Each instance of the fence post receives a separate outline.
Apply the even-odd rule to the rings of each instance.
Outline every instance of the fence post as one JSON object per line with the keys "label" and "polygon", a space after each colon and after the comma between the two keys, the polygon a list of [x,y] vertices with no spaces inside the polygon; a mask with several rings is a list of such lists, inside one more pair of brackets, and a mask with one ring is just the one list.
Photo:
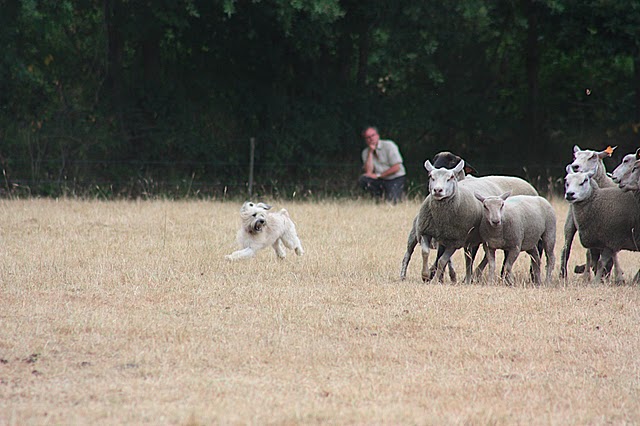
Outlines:
{"label": "fence post", "polygon": [[253,184],[254,176],[254,166],[255,144],[255,138],[251,136],[250,141],[250,148],[249,171],[249,184],[248,191],[249,199],[251,199],[252,195]]}

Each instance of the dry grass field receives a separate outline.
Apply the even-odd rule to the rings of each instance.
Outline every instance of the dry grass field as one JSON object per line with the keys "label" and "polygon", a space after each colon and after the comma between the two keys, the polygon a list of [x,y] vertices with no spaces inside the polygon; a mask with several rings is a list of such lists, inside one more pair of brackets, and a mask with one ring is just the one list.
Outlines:
{"label": "dry grass field", "polygon": [[[529,262],[523,254],[516,262],[518,281],[512,288],[502,284],[424,284],[419,277],[420,255],[416,249],[405,282],[398,280],[408,230],[420,203],[411,200],[394,207],[367,201],[284,202],[295,222],[307,254],[279,261],[270,248],[251,260],[232,263],[223,258],[234,250],[240,202],[168,201],[110,202],[63,200],[1,200],[0,209],[0,425],[168,424],[173,425],[246,424],[539,424],[567,425],[640,423],[640,287],[585,283],[578,279],[558,281],[539,287],[524,281]],[[629,279],[640,266],[640,253],[625,253],[620,257]],[[560,254],[566,204],[554,200],[558,215],[557,258]],[[569,268],[584,261],[584,251],[576,238]],[[463,277],[463,261],[459,252],[454,258],[459,277]]]}

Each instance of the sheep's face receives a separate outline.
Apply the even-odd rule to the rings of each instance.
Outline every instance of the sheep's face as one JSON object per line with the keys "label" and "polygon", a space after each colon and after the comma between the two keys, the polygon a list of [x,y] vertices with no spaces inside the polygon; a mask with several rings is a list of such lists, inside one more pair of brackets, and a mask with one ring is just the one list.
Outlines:
{"label": "sheep's face", "polygon": [[568,202],[573,203],[582,201],[589,197],[592,191],[591,183],[590,181],[592,174],[580,172],[568,174],[565,177],[565,198]]}
{"label": "sheep's face", "polygon": [[450,197],[455,194],[457,187],[457,179],[454,171],[447,169],[442,168],[436,169],[430,172],[430,195],[436,200],[442,200]]}
{"label": "sheep's face", "polygon": [[613,171],[611,175],[612,178],[615,183],[620,183],[621,179],[627,174],[631,172],[632,169],[635,162],[635,154],[629,154],[624,157],[622,161]]}
{"label": "sheep's face", "polygon": [[491,227],[500,227],[503,223],[503,215],[505,200],[500,197],[486,197],[483,203],[483,214],[487,221]]}
{"label": "sheep's face", "polygon": [[640,159],[640,148],[633,154],[629,154],[625,156],[620,164],[614,170],[611,175],[614,182],[619,184],[624,177],[631,172],[633,168],[636,161]]}
{"label": "sheep's face", "polygon": [[266,211],[272,208],[271,206],[263,203],[255,203],[248,201],[243,204],[240,210],[240,215],[243,221],[243,224],[247,232],[252,233],[256,233],[261,232],[267,221]]}
{"label": "sheep's face", "polygon": [[602,159],[611,155],[616,147],[609,147],[603,151],[585,150],[580,149],[576,144],[574,147],[574,160],[567,168],[571,170],[571,172],[585,172],[597,169],[600,164]]}
{"label": "sheep's face", "polygon": [[628,172],[623,175],[618,182],[620,188],[626,191],[640,191],[640,160],[636,160],[630,168]]}
{"label": "sheep's face", "polygon": [[596,168],[600,159],[598,156],[596,151],[588,150],[574,150],[574,158],[573,162],[569,166],[573,173],[580,172],[584,172]]}

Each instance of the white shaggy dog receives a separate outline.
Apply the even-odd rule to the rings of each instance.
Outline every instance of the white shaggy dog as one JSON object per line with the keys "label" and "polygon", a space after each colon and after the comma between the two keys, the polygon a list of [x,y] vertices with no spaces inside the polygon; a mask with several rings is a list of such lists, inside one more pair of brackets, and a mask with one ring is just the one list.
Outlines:
{"label": "white shaggy dog", "polygon": [[282,209],[278,212],[267,212],[272,206],[262,203],[255,203],[248,201],[242,205],[240,212],[242,226],[237,233],[237,241],[242,248],[225,257],[229,260],[235,260],[252,257],[260,250],[271,245],[279,258],[284,258],[286,254],[284,247],[294,250],[297,255],[302,255],[304,251],[296,232],[295,226],[286,209]]}

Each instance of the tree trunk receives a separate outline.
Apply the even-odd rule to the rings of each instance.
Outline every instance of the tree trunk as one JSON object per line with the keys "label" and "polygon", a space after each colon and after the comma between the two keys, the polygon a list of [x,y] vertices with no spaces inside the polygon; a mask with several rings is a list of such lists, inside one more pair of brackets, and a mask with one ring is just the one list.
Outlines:
{"label": "tree trunk", "polygon": [[527,143],[527,152],[534,158],[538,158],[539,151],[542,147],[540,136],[539,91],[539,80],[540,56],[538,38],[538,15],[534,4],[534,0],[525,0],[525,12],[527,19],[527,36],[525,49],[526,61],[527,87],[527,102],[525,112],[525,128],[527,131],[526,139]]}
{"label": "tree trunk", "polygon": [[636,47],[634,54],[634,84],[633,82],[635,93],[634,97],[635,99],[635,105],[634,124],[640,124],[640,47]]}

